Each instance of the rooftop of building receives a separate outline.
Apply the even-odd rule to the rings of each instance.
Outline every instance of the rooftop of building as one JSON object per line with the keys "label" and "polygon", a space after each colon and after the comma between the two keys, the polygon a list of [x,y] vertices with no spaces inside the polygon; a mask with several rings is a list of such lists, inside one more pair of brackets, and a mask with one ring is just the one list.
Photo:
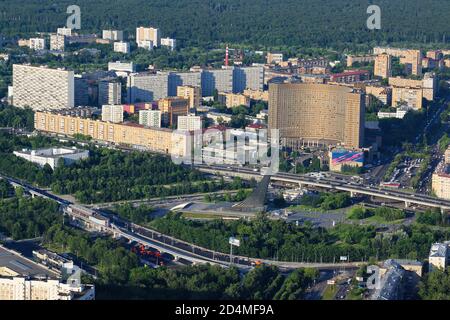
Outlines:
{"label": "rooftop of building", "polygon": [[34,156],[44,156],[50,158],[56,158],[61,157],[65,155],[69,155],[86,152],[85,150],[74,148],[76,147],[70,148],[61,147],[57,148],[49,148],[33,150],[27,149],[21,149],[23,150],[16,152],[22,154],[26,154]]}
{"label": "rooftop of building", "polygon": [[370,72],[367,70],[352,70],[350,71],[345,71],[340,73],[332,74],[329,76],[334,77],[348,76],[355,75],[367,74]]}
{"label": "rooftop of building", "polygon": [[398,290],[405,272],[405,271],[397,261],[392,259],[388,259],[383,263],[384,268],[388,269],[384,275],[381,280],[380,288],[376,289],[372,297],[373,300],[394,300],[398,299]]}
{"label": "rooftop of building", "polygon": [[59,279],[59,274],[36,263],[28,259],[17,253],[2,246],[0,246],[0,268],[6,268],[16,273],[20,276],[30,277],[37,278]]}
{"label": "rooftop of building", "polygon": [[446,242],[442,243],[434,243],[431,247],[429,255],[429,257],[440,257],[444,258],[447,257],[448,253],[449,242]]}

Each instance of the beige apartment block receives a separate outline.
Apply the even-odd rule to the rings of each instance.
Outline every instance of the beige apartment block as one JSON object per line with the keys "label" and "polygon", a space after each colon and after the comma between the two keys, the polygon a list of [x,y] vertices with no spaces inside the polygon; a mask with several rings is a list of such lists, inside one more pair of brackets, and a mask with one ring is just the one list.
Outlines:
{"label": "beige apartment block", "polygon": [[423,103],[423,88],[397,87],[393,86],[392,91],[392,107],[397,107],[400,105],[404,104],[416,110],[422,109]]}
{"label": "beige apartment block", "polygon": [[95,140],[104,141],[121,145],[130,146],[137,146],[145,149],[151,151],[178,156],[185,156],[187,148],[186,145],[188,135],[176,133],[173,130],[161,128],[148,128],[141,125],[126,123],[117,124],[102,121],[62,115],[45,112],[35,112],[35,130],[68,136],[72,136],[77,133],[89,136]]}
{"label": "beige apartment block", "polygon": [[373,55],[366,55],[360,56],[348,55],[346,60],[347,64],[348,67],[352,67],[354,63],[369,63],[375,61],[375,56]]}
{"label": "beige apartment block", "polygon": [[218,101],[223,105],[224,105],[228,108],[231,108],[243,105],[243,106],[250,107],[250,98],[243,94],[223,93],[219,93],[218,97]]}
{"label": "beige apartment block", "polygon": [[189,104],[191,109],[200,107],[201,103],[202,92],[201,91],[201,87],[193,86],[178,86],[177,89],[177,96],[185,99],[189,99]]}
{"label": "beige apartment block", "polygon": [[244,89],[243,95],[244,95],[251,99],[251,100],[262,101],[268,102],[269,98],[269,92],[267,91],[263,91],[246,89],[245,91]]}
{"label": "beige apartment block", "polygon": [[162,121],[163,125],[168,126],[177,126],[177,122],[178,116],[183,116],[188,115],[189,111],[189,99],[175,97],[168,98],[162,99],[158,101],[158,110],[160,110],[162,114]]}
{"label": "beige apartment block", "polygon": [[375,62],[374,71],[374,75],[380,77],[384,79],[389,78],[392,74],[392,58],[390,55],[386,54],[381,54],[377,56],[376,55]]}
{"label": "beige apartment block", "polygon": [[391,104],[392,94],[392,89],[388,87],[380,86],[367,86],[365,87],[366,97],[366,104],[368,104],[371,102],[371,98],[372,96],[377,99],[381,101],[382,103],[386,105],[390,105]]}
{"label": "beige apartment block", "polygon": [[140,47],[145,46],[150,40],[152,44],[152,47],[157,47],[161,45],[161,38],[160,31],[158,28],[148,27],[138,27],[136,30],[136,42],[139,48]]}
{"label": "beige apartment block", "polygon": [[267,64],[279,64],[283,62],[284,58],[283,54],[281,53],[272,53],[268,52],[267,55]]}
{"label": "beige apartment block", "polygon": [[411,88],[422,88],[423,92],[422,94],[425,99],[429,101],[433,101],[437,90],[437,79],[433,73],[425,73],[423,80],[417,80],[398,77],[389,77],[389,85],[394,87]]}

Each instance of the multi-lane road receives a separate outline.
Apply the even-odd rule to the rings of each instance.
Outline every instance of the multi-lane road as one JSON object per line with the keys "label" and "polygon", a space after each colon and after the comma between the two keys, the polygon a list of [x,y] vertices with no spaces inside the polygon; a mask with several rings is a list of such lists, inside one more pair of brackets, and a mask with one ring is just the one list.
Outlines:
{"label": "multi-lane road", "polygon": [[[318,178],[305,175],[286,173],[279,172],[271,177],[272,181],[281,181],[304,186],[310,186],[333,190],[349,192],[354,195],[366,195],[384,199],[399,201],[405,203],[405,206],[416,205],[434,208],[439,208],[443,210],[450,210],[450,201],[417,193],[410,193],[387,188],[375,187],[362,184],[351,181],[350,176],[347,180],[341,176],[336,176],[322,177]],[[260,178],[261,174],[253,170],[242,167],[236,168],[221,166],[216,166],[198,165],[195,167],[201,171],[213,174],[219,174],[231,176],[240,176],[246,178]]]}

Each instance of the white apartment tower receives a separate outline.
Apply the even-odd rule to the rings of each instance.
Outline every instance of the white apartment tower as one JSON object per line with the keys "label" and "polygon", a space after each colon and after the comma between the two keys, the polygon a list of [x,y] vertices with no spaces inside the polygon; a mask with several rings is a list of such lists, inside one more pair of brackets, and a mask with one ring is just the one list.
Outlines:
{"label": "white apartment tower", "polygon": [[136,42],[138,46],[138,47],[151,48],[160,46],[161,44],[160,30],[158,28],[146,27],[138,27],[136,30]]}
{"label": "white apartment tower", "polygon": [[102,121],[116,123],[122,123],[123,121],[123,106],[121,105],[103,105],[102,108]]}
{"label": "white apartment tower", "polygon": [[56,110],[70,108],[74,108],[74,72],[62,69],[52,69],[42,66],[19,65],[15,64],[13,67],[13,104],[17,107],[29,107],[35,110]]}
{"label": "white apartment tower", "polygon": [[189,115],[187,116],[178,116],[178,130],[186,131],[190,131],[201,130],[202,128],[202,121],[200,116]]}
{"label": "white apartment tower", "polygon": [[66,37],[65,35],[53,34],[50,37],[50,50],[55,51],[64,51],[65,49],[66,41]]}
{"label": "white apartment tower", "polygon": [[117,105],[121,104],[121,83],[117,81],[113,81],[105,80],[99,82],[99,88],[98,93],[99,105]]}
{"label": "white apartment tower", "polygon": [[149,127],[154,127],[161,128],[161,124],[162,112],[159,110],[140,110],[139,113],[139,124],[142,125]]}
{"label": "white apartment tower", "polygon": [[45,50],[46,43],[44,38],[31,38],[29,41],[29,48],[33,50]]}

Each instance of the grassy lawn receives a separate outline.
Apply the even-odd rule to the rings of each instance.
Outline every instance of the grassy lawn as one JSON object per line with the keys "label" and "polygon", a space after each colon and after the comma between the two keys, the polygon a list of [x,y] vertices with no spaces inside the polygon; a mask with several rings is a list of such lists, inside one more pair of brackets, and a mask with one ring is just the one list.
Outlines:
{"label": "grassy lawn", "polygon": [[405,220],[403,219],[401,219],[392,221],[388,221],[386,220],[382,217],[374,215],[368,218],[362,220],[370,223],[387,224],[389,225],[400,224]]}
{"label": "grassy lawn", "polygon": [[322,299],[323,300],[333,300],[338,290],[338,286],[336,285],[327,285],[327,286],[323,294]]}

